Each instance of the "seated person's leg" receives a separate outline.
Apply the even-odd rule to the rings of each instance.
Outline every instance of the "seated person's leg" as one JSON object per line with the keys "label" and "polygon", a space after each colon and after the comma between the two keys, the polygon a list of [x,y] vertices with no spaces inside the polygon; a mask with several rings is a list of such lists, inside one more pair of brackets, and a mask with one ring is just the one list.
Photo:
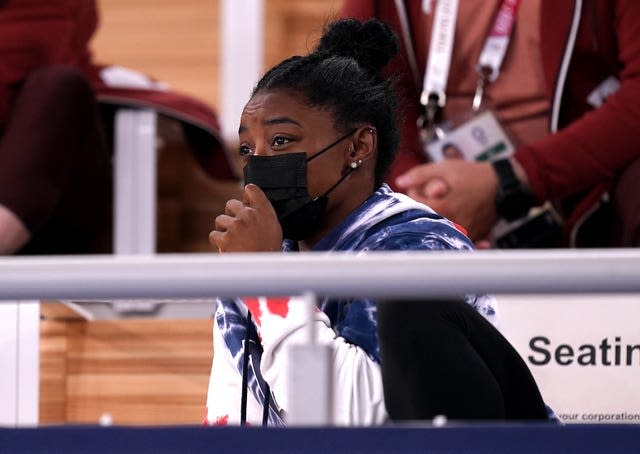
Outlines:
{"label": "seated person's leg", "polygon": [[465,302],[461,300],[432,302],[389,301],[378,304],[378,326],[386,407],[392,420],[412,420],[431,419],[437,415],[443,415],[450,419],[474,420],[479,419],[547,419],[546,409],[536,384],[525,363],[505,338],[487,321]]}
{"label": "seated person's leg", "polygon": [[23,240],[7,246],[6,253],[16,249],[20,253],[77,253],[108,252],[110,248],[111,224],[111,197],[112,177],[109,159],[101,132],[94,95],[87,81],[79,71],[66,67],[58,66],[35,70],[25,81],[13,101],[10,118],[1,132],[0,143],[0,203],[24,224],[31,238],[25,245],[18,244]]}
{"label": "seated person's leg", "polygon": [[618,247],[640,247],[640,159],[636,159],[621,175],[612,194],[613,212],[613,234],[611,246]]}

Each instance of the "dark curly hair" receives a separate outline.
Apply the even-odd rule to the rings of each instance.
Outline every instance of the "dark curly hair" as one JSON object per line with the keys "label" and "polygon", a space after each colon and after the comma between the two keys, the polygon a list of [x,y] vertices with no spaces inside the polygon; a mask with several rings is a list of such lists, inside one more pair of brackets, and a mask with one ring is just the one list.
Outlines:
{"label": "dark curly hair", "polygon": [[382,75],[381,70],[398,52],[398,41],[394,32],[384,23],[376,19],[363,22],[353,19],[341,19],[329,24],[313,52],[304,56],[295,56],[283,61],[268,71],[257,84],[252,93],[252,98],[256,93],[266,90],[283,89],[295,91],[302,95],[309,105],[328,109],[334,116],[334,126],[338,131],[346,133],[353,128],[368,124],[376,127],[378,138],[378,149],[375,173],[376,187],[382,183],[395,157],[399,141],[398,120],[398,103],[393,80]]}

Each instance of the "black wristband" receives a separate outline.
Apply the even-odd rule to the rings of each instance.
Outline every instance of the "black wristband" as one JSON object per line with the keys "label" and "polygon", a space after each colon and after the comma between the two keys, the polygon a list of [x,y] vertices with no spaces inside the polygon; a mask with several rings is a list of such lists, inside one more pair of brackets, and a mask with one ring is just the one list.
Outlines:
{"label": "black wristband", "polygon": [[506,220],[511,221],[518,219],[526,215],[531,207],[535,204],[535,200],[532,194],[524,188],[515,173],[509,159],[499,159],[491,163],[498,178],[498,188],[495,200],[496,211],[498,215]]}

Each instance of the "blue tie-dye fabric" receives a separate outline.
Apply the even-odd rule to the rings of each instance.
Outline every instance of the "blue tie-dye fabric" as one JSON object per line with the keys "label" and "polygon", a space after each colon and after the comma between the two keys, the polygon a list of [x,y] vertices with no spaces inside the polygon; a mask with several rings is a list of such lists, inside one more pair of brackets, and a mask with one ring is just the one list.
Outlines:
{"label": "blue tie-dye fabric", "polygon": [[[388,251],[473,250],[472,242],[449,221],[422,205],[402,194],[395,193],[384,183],[370,198],[313,248],[314,252],[349,251]],[[374,299],[363,298],[359,299],[326,299],[319,306],[327,314],[335,331],[349,342],[362,348],[373,359],[379,363],[380,358],[376,332],[376,304]],[[225,342],[235,360],[240,374],[242,373],[242,348],[246,331],[246,318],[237,304],[232,300],[217,300],[216,321]],[[491,321],[495,321],[494,301],[492,297],[468,295],[466,301]],[[249,388],[259,402],[264,402],[264,387],[251,369],[249,375]],[[275,409],[269,413],[269,423],[282,424],[281,415]],[[297,251],[297,242],[284,240],[283,251],[288,252]],[[258,336],[252,328],[252,340],[259,344]],[[255,357],[250,364],[259,364]]]}
{"label": "blue tie-dye fabric", "polygon": [[[385,183],[358,209],[343,221],[337,228],[315,245],[313,251],[394,251],[472,250],[473,246],[469,239],[463,234],[449,221],[426,207],[417,203],[401,194],[395,193]],[[322,302],[320,307],[328,315],[335,331],[349,342],[363,348],[375,361],[380,362],[379,350],[376,333],[376,304],[374,299],[328,299]],[[495,317],[494,300],[484,296],[466,295],[467,301],[490,320]],[[298,243],[285,241],[283,250],[288,251],[295,251]],[[389,212],[400,211],[390,216]]]}

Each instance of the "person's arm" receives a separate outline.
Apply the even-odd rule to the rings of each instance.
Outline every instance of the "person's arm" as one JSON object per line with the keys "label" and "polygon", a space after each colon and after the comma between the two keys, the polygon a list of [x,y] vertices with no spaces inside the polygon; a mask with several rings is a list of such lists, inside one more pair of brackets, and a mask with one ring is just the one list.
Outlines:
{"label": "person's arm", "polygon": [[530,185],[539,200],[561,198],[611,180],[634,160],[640,157],[640,136],[637,131],[640,120],[640,26],[640,2],[619,0],[615,4],[615,37],[619,46],[618,58],[623,70],[619,73],[620,89],[609,97],[600,107],[584,115],[560,131],[530,145],[517,150],[515,157],[527,173]]}
{"label": "person's arm", "polygon": [[[348,342],[334,331],[326,314],[316,309],[313,319],[314,328],[316,332],[317,344],[330,347],[332,354],[333,407],[334,423],[338,425],[363,425],[380,424],[386,420],[380,365],[361,348]],[[288,398],[287,361],[287,349],[291,346],[305,342],[308,338],[309,322],[306,305],[296,297],[288,299],[261,299],[258,306],[252,305],[251,310],[254,318],[260,326],[260,333],[264,350],[261,363],[261,370],[265,379],[270,385],[279,405],[286,411],[289,406]],[[300,364],[292,367],[308,367],[308,365]]]}
{"label": "person's arm", "polygon": [[[532,191],[539,201],[562,198],[610,182],[628,165],[640,156],[640,137],[636,131],[640,118],[640,30],[637,26],[640,16],[640,2],[616,1],[616,38],[619,44],[619,60],[624,68],[619,75],[621,82],[620,90],[609,97],[603,105],[579,118],[562,130],[518,149],[512,158],[515,172]],[[474,241],[485,238],[496,221],[495,201],[498,184],[496,174],[488,163],[458,162],[449,160],[433,164],[419,165],[401,175],[395,182],[398,187],[412,197],[430,206],[438,212],[466,228]]]}
{"label": "person's arm", "polygon": [[[277,408],[286,412],[290,408],[287,372],[288,348],[307,341],[310,326],[305,304],[296,298],[262,298],[245,298],[227,303],[232,305],[228,311],[219,306],[216,315],[217,319],[226,317],[228,326],[223,329],[218,322],[214,328],[214,355],[207,399],[207,415],[205,423],[213,425],[239,424],[242,390],[242,382],[238,367],[243,358],[242,339],[224,333],[235,324],[245,326],[247,309],[251,311],[253,321],[258,328],[263,351],[261,356],[260,369],[262,376],[269,385]],[[326,314],[318,310],[314,313],[313,322],[316,333],[317,344],[329,347],[332,361],[333,423],[339,425],[367,425],[383,423],[387,417],[385,408],[380,365],[361,348],[349,343],[332,329]],[[247,396],[246,415],[248,424],[260,425],[264,408],[254,395],[254,383],[250,381]],[[300,364],[293,367],[307,368],[310,364]]]}
{"label": "person's arm", "polygon": [[[456,226],[446,220],[441,219],[436,221],[421,220],[426,223],[430,225],[422,225],[415,221],[409,225],[412,230],[406,231],[402,225],[396,226],[399,231],[394,232],[388,231],[384,234],[384,241],[376,241],[375,237],[371,238],[369,243],[362,245],[369,250],[386,251],[410,250],[415,251],[450,251],[471,252],[474,248],[468,237]],[[469,294],[460,296],[464,300],[497,329],[501,331],[502,327],[498,304],[495,297],[489,294]]]}

